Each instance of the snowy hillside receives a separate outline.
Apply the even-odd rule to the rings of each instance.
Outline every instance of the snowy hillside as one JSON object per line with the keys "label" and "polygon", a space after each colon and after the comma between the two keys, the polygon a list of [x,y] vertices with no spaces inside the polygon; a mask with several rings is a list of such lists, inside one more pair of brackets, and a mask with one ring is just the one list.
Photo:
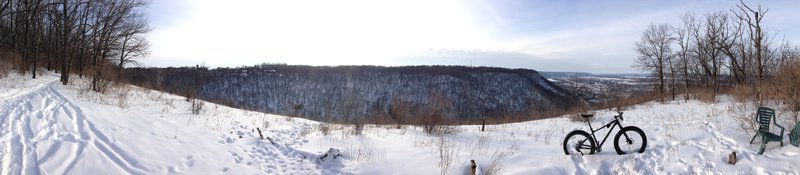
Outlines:
{"label": "snowy hillside", "polygon": [[[751,136],[740,130],[734,118],[738,116],[753,116],[756,107],[722,98],[720,103],[711,104],[695,101],[642,104],[626,110],[623,125],[639,126],[647,134],[648,146],[644,154],[620,155],[614,153],[612,143],[607,143],[599,154],[585,156],[568,156],[563,154],[561,143],[564,136],[573,129],[588,129],[585,123],[572,122],[563,117],[529,122],[487,126],[485,133],[479,131],[480,126],[457,126],[454,134],[432,136],[413,126],[383,126],[367,125],[360,135],[354,135],[352,127],[315,122],[303,119],[272,115],[207,104],[200,115],[191,114],[185,98],[155,91],[125,86],[102,95],[79,88],[84,82],[76,77],[73,84],[64,86],[57,82],[57,75],[44,75],[35,80],[14,75],[0,79],[0,174],[465,174],[470,171],[468,161],[474,158],[483,172],[506,174],[800,174],[800,148],[789,145],[787,136],[784,147],[770,142],[764,155],[756,155],[758,144],[748,144]],[[598,111],[593,126],[610,121],[613,113],[609,111]],[[726,164],[728,152],[738,152],[739,162],[735,165]],[[320,159],[331,147],[341,151],[342,157],[330,156]],[[791,127],[783,113],[779,112],[782,126]],[[265,139],[260,139],[256,128],[262,130]]]}
{"label": "snowy hillside", "polygon": [[[125,70],[129,81],[141,86],[179,94],[192,94],[183,92],[196,91],[196,96],[200,99],[217,102],[234,107],[276,114],[291,115],[318,121],[336,121],[380,123],[372,120],[399,122],[411,122],[420,120],[434,109],[430,109],[435,100],[443,104],[436,110],[442,110],[446,118],[462,121],[469,120],[475,121],[485,116],[493,119],[526,116],[552,117],[546,113],[567,109],[579,102],[576,96],[547,80],[534,70],[485,67],[445,66],[411,66],[393,67],[371,66],[333,66],[271,65],[265,64],[251,67],[206,69],[195,67],[171,68],[137,68]],[[408,106],[409,111],[398,110],[401,106]],[[414,113],[419,115],[409,115],[400,113]]]}

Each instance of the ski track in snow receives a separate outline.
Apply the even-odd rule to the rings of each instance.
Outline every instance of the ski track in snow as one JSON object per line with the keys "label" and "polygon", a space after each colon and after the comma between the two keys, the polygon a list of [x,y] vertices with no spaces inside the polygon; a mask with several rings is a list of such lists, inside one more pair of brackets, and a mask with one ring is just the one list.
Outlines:
{"label": "ski track in snow", "polygon": [[[111,142],[106,135],[97,131],[93,123],[86,119],[88,115],[80,108],[54,88],[56,82],[55,79],[46,83],[40,84],[36,88],[16,94],[4,99],[0,113],[4,117],[1,125],[3,129],[0,137],[5,148],[2,152],[2,168],[0,168],[0,174],[63,174],[71,172],[79,161],[82,155],[89,151],[96,151],[112,162],[118,168],[128,174],[144,174],[145,171],[140,164]],[[58,165],[50,171],[44,172],[40,169],[40,165],[51,163]],[[59,122],[72,124],[67,128],[60,128]],[[65,151],[68,155],[64,157],[55,157],[56,154],[64,154]],[[41,155],[36,152],[40,149],[45,150]]]}

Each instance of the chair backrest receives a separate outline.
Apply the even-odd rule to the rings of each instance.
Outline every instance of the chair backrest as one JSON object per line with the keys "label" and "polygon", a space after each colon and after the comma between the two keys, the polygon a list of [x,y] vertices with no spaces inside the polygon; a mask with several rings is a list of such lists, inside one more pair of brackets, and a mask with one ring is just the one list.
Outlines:
{"label": "chair backrest", "polygon": [[791,132],[790,137],[790,143],[793,145],[800,147],[800,122],[797,122]]}
{"label": "chair backrest", "polygon": [[758,108],[757,117],[757,122],[759,125],[759,130],[762,131],[768,132],[771,120],[775,114],[775,110],[767,107],[760,107]]}

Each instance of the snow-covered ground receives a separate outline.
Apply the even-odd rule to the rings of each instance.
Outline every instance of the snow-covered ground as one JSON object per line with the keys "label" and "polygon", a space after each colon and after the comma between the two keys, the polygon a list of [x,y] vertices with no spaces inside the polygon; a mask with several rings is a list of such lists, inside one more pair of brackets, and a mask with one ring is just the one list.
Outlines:
{"label": "snow-covered ground", "polygon": [[[483,171],[506,174],[800,174],[800,148],[789,145],[787,136],[783,148],[777,143],[770,143],[764,156],[755,154],[760,143],[748,144],[751,136],[741,130],[734,118],[754,115],[755,107],[728,99],[712,104],[695,101],[681,101],[645,104],[626,109],[623,124],[638,126],[647,134],[648,146],[643,154],[616,155],[609,140],[599,154],[584,156],[568,156],[563,153],[561,145],[564,135],[575,129],[588,129],[585,123],[571,122],[566,117],[510,124],[487,126],[485,133],[480,131],[480,126],[458,126],[455,133],[439,136],[426,135],[420,128],[411,126],[384,126],[366,125],[361,135],[354,135],[352,126],[322,123],[296,118],[272,115],[220,106],[208,103],[200,115],[191,115],[186,98],[134,87],[115,88],[103,95],[81,89],[86,82],[76,77],[71,85],[64,86],[59,83],[57,75],[49,74],[34,80],[16,75],[0,79],[0,174],[468,174],[470,160],[475,159]],[[611,111],[598,111],[593,125],[597,127],[613,119]],[[320,159],[331,147],[341,151],[342,157]],[[735,165],[727,164],[728,154],[733,151],[738,152],[739,162]],[[781,119],[788,132],[793,125]],[[256,128],[260,129],[267,139],[260,139]]]}

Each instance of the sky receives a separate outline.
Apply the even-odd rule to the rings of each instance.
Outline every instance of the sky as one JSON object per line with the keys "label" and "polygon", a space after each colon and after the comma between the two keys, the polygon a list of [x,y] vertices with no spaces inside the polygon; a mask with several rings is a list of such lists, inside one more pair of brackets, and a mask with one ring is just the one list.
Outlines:
{"label": "sky", "polygon": [[[232,67],[270,63],[283,63],[293,65],[378,65],[391,66],[416,65],[460,65],[534,69],[541,71],[589,72],[594,73],[635,73],[642,72],[632,66],[636,55],[633,46],[649,23],[679,24],[679,16],[686,12],[693,12],[698,16],[711,11],[729,11],[739,1],[725,0],[665,0],[661,1],[637,0],[577,0],[563,1],[541,0],[399,0],[395,1],[371,0],[225,0],[156,0],[149,5],[149,14],[153,31],[147,35],[151,45],[151,54],[139,60],[145,65],[158,67],[203,65],[211,67]],[[800,43],[800,2],[795,0],[772,0],[768,1],[746,1],[750,4],[758,3],[769,9],[765,20],[766,28],[780,38],[795,43]]]}

